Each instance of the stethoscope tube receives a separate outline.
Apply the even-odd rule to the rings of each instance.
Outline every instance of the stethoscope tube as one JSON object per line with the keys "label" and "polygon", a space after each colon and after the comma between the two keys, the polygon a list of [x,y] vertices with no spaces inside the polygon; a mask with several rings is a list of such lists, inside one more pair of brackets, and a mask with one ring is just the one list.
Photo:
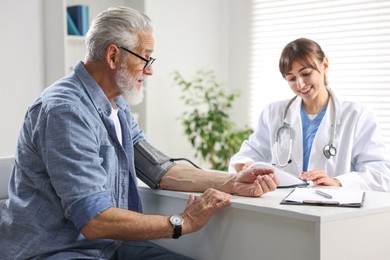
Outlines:
{"label": "stethoscope tube", "polygon": [[[277,162],[280,167],[285,167],[292,162],[292,156],[293,134],[293,130],[288,123],[285,122],[286,117],[290,107],[295,100],[299,96],[296,96],[290,100],[285,108],[283,122],[282,126],[277,130],[275,134],[276,150],[276,158]],[[337,154],[337,149],[333,145],[334,139],[335,141],[337,119],[336,116],[337,115],[335,102],[331,93],[329,91],[330,99],[331,99],[334,111],[334,114],[331,138],[329,144],[324,147],[323,152],[324,156],[329,159]],[[289,135],[289,147],[288,152],[287,159],[285,163],[281,163],[279,155],[279,140],[280,134],[282,130],[287,130]]]}
{"label": "stethoscope tube", "polygon": [[[293,142],[292,133],[292,128],[287,123],[283,122],[283,125],[277,130],[276,135],[275,142],[276,140],[276,156],[277,162],[280,167],[284,167],[288,165],[288,164],[292,162],[291,155],[292,157],[292,140]],[[289,133],[289,145],[288,154],[286,162],[282,164],[280,161],[279,154],[279,141],[280,131],[284,130],[282,129],[286,129]]]}
{"label": "stethoscope tube", "polygon": [[331,93],[329,91],[330,98],[332,102],[334,111],[334,119],[333,123],[332,132],[330,143],[326,146],[324,147],[323,152],[324,156],[328,159],[335,156],[337,154],[337,150],[333,145],[334,139],[335,141],[336,130],[337,120],[336,115],[337,115],[336,111],[336,107],[334,99]]}

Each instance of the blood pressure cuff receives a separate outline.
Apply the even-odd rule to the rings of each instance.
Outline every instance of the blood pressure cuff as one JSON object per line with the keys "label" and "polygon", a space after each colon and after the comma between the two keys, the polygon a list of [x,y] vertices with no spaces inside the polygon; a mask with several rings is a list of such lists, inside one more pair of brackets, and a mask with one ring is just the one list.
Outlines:
{"label": "blood pressure cuff", "polygon": [[135,161],[135,165],[137,177],[151,188],[154,189],[158,189],[161,179],[168,170],[176,164],[171,160],[171,158],[165,155],[150,144],[145,140],[143,140],[134,145]]}

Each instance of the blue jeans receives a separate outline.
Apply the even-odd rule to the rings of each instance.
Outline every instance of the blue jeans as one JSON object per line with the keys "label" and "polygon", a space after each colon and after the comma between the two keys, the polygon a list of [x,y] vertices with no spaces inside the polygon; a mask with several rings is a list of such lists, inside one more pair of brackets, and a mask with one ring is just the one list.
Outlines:
{"label": "blue jeans", "polygon": [[138,241],[134,242],[130,241],[128,242],[124,242],[114,255],[110,260],[125,260],[129,259],[134,260],[140,259],[141,260],[149,259],[156,260],[191,260],[192,258],[187,257],[183,255],[176,253],[149,241]]}

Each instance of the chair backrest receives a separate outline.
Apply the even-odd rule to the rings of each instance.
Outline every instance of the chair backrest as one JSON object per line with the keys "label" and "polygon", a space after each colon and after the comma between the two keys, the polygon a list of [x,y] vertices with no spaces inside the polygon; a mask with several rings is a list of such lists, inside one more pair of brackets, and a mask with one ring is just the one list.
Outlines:
{"label": "chair backrest", "polygon": [[9,198],[8,197],[8,185],[10,176],[12,172],[12,170],[14,163],[14,158],[13,156],[9,156],[7,157],[0,157],[0,200]]}

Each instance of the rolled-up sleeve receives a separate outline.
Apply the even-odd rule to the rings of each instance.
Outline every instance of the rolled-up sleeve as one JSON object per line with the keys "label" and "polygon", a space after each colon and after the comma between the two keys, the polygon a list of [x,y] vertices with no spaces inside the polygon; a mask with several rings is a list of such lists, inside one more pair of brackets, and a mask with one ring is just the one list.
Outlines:
{"label": "rolled-up sleeve", "polygon": [[72,221],[79,230],[85,225],[92,219],[99,214],[112,206],[108,199],[108,194],[105,192],[100,192],[102,193],[95,194],[77,202],[70,207],[67,214]]}

